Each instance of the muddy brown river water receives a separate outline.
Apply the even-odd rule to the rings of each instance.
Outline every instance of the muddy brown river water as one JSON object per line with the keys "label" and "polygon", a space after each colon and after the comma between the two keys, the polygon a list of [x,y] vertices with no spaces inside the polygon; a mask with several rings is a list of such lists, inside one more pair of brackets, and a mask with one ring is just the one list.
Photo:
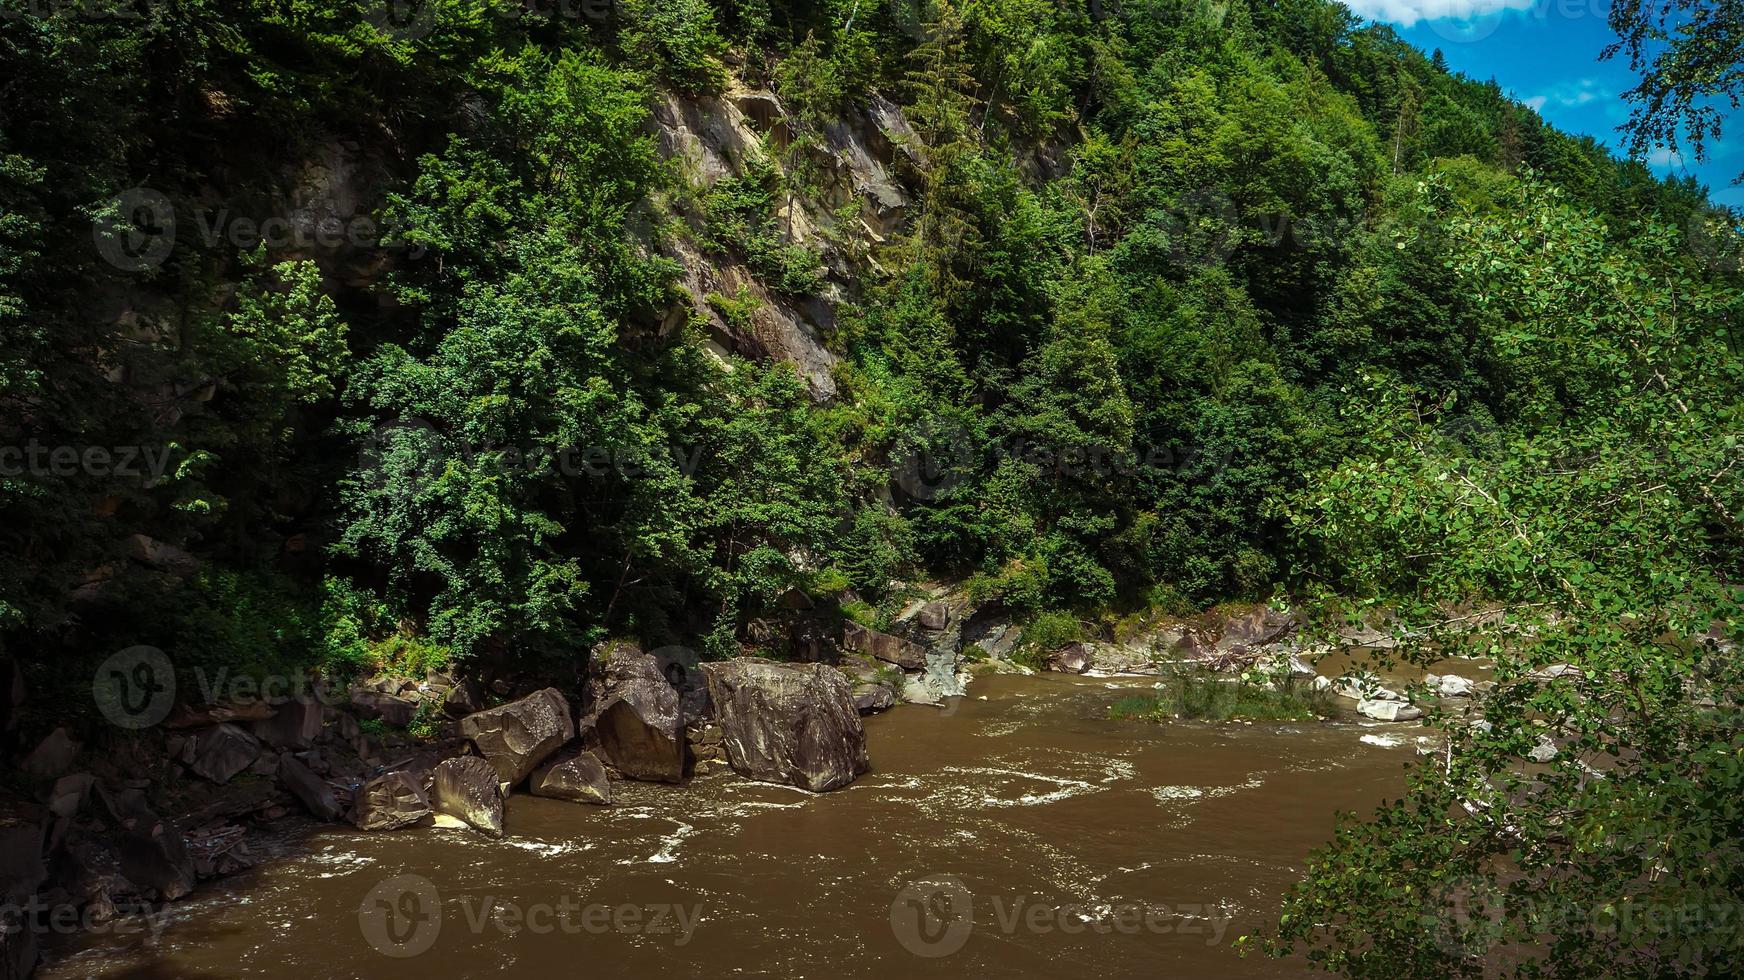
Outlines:
{"label": "muddy brown river water", "polygon": [[597,807],[518,796],[510,801],[505,840],[436,828],[369,835],[329,827],[308,831],[293,856],[202,888],[149,933],[87,936],[55,951],[44,978],[420,978],[518,975],[635,978],[739,976],[913,978],[937,977],[1214,978],[1296,976],[1303,965],[1237,955],[1235,938],[1269,921],[1311,849],[1329,837],[1337,810],[1365,811],[1400,788],[1420,730],[1413,725],[1154,725],[1108,720],[1108,705],[1147,679],[983,676],[947,710],[908,705],[866,720],[873,771],[844,790],[818,796],[723,775],[676,787],[619,782],[615,806]]}

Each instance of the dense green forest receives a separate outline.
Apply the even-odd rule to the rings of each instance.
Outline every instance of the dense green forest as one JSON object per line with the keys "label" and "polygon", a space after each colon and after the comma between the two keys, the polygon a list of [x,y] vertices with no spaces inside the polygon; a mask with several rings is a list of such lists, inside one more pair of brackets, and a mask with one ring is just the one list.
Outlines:
{"label": "dense green forest", "polygon": [[[1372,439],[1375,394],[1448,437],[1558,426],[1603,400],[1605,379],[1503,337],[1507,313],[1461,274],[1460,260],[1495,221],[1590,221],[1597,253],[1718,283],[1736,272],[1731,222],[1701,195],[1549,127],[1490,83],[1467,80],[1333,3],[1135,4],[1115,10],[1025,1],[919,7],[641,0],[602,12],[460,1],[418,5],[311,3],[77,5],[9,20],[5,31],[3,397],[5,543],[0,602],[10,645],[33,659],[149,642],[188,658],[306,662],[369,659],[379,644],[429,643],[460,658],[562,658],[607,633],[693,639],[722,654],[790,587],[875,601],[893,577],[964,575],[1023,612],[1199,605],[1300,587],[1358,542],[1291,533],[1291,507],[1316,474]],[[682,235],[743,259],[774,290],[835,300],[836,395],[819,405],[782,365],[719,365],[702,354],[695,323],[671,321],[677,266],[650,243]],[[897,156],[916,201],[897,233],[872,243],[849,213],[825,214],[823,232],[870,254],[847,275],[792,238],[777,211],[807,189],[806,142],[873,91],[902,106],[919,141]],[[790,118],[762,168],[704,187],[663,160],[649,131],[654,90],[703,97],[731,86],[773,90]],[[335,228],[278,227],[288,175],[334,140],[360,147],[374,167],[366,209]],[[145,559],[162,547],[185,550],[189,576]]]}
{"label": "dense green forest", "polygon": [[[37,690],[88,688],[89,667],[122,646],[157,645],[181,667],[340,671],[452,661],[492,672],[567,670],[604,636],[791,656],[779,623],[795,592],[852,616],[904,580],[957,577],[1025,619],[1066,613],[1089,628],[1144,610],[1190,611],[1228,600],[1354,598],[1427,622],[1458,601],[1554,611],[1528,665],[1575,661],[1618,683],[1579,705],[1541,685],[1383,822],[1348,828],[1296,900],[1282,943],[1357,911],[1378,888],[1431,889],[1435,862],[1478,880],[1500,859],[1553,891],[1594,885],[1553,879],[1571,849],[1589,848],[1614,884],[1650,843],[1662,868],[1716,867],[1680,885],[1710,897],[1738,890],[1738,794],[1710,830],[1680,826],[1678,815],[1719,793],[1698,758],[1742,781],[1736,720],[1688,693],[1690,676],[1730,685],[1737,669],[1682,641],[1738,616],[1741,400],[1739,217],[1585,138],[1558,132],[1492,82],[1466,78],[1330,0],[927,1],[625,0],[616,4],[215,0],[48,5],[6,0],[0,51],[0,462],[0,630]],[[751,269],[759,288],[705,299],[730,328],[768,296],[828,305],[826,393],[785,362],[724,353],[682,291],[686,253]],[[1639,768],[1653,793],[1569,775],[1559,800],[1596,793],[1585,813],[1643,835],[1619,842],[1499,785],[1547,712]],[[763,147],[739,173],[703,177],[661,151],[656,110],[751,91],[775,96]],[[874,234],[861,201],[825,201],[818,176],[833,133],[874,101],[898,107],[909,131],[887,154],[909,206]],[[1410,939],[1418,907],[1404,901],[1339,933],[1329,965],[1371,975],[1446,975],[1470,943]],[[357,163],[353,207],[314,230],[290,218],[291,186],[336,147]],[[1496,795],[1489,839],[1440,815],[1475,784]],[[1609,949],[1570,929],[1569,973]]]}

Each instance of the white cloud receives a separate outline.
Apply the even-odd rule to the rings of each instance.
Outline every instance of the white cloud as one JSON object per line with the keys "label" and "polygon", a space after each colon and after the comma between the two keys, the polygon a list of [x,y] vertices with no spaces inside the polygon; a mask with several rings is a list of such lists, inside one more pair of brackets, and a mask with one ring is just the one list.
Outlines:
{"label": "white cloud", "polygon": [[1536,0],[1346,0],[1347,5],[1360,17],[1411,27],[1420,21],[1448,19],[1468,20],[1498,13],[1507,10],[1529,10],[1535,5]]}
{"label": "white cloud", "polygon": [[1667,168],[1681,168],[1685,166],[1685,161],[1681,153],[1674,152],[1663,147],[1650,151],[1646,158],[1646,162],[1652,167]]}
{"label": "white cloud", "polygon": [[1547,104],[1562,107],[1578,107],[1602,100],[1614,99],[1615,95],[1594,78],[1583,78],[1555,84],[1547,92],[1520,100],[1527,106],[1541,113]]}

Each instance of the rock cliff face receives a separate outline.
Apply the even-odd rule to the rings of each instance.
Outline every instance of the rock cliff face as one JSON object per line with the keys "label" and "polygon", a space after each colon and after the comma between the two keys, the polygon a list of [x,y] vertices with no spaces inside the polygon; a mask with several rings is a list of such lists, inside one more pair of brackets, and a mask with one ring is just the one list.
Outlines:
{"label": "rock cliff face", "polygon": [[[894,171],[899,159],[912,151],[917,139],[897,107],[875,95],[862,113],[833,120],[821,128],[815,143],[803,151],[809,169],[817,174],[815,196],[781,204],[778,223],[787,241],[816,250],[829,273],[819,295],[794,297],[774,291],[740,260],[705,255],[695,240],[701,224],[697,215],[685,215],[690,234],[666,243],[664,251],[683,266],[682,284],[688,295],[687,307],[673,312],[697,316],[723,348],[753,359],[784,361],[795,365],[818,401],[830,400],[837,392],[832,372],[837,360],[827,344],[835,328],[834,304],[848,292],[866,260],[830,240],[821,230],[845,215],[857,215],[842,236],[865,244],[879,243],[899,229],[910,207],[910,198]],[[781,166],[780,152],[792,144],[786,109],[773,93],[734,88],[719,96],[682,96],[664,91],[652,113],[661,152],[673,159],[693,192],[702,193],[722,179],[743,174],[754,162]],[[711,294],[753,300],[746,315],[730,319],[708,301]]]}

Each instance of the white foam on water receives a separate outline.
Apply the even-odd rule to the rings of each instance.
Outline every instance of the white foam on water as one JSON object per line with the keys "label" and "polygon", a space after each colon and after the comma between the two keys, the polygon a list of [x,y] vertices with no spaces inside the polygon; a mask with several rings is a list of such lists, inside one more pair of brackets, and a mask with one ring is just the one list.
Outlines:
{"label": "white foam on water", "polygon": [[623,859],[616,862],[621,865],[631,865],[639,863],[661,864],[677,862],[676,850],[683,840],[696,833],[696,826],[668,817],[676,826],[673,832],[661,838],[661,846],[657,852],[640,862],[634,859]]}
{"label": "white foam on water", "polygon": [[1359,742],[1384,748],[1396,748],[1405,744],[1401,737],[1394,735],[1382,735],[1367,734],[1360,736]]}
{"label": "white foam on water", "polygon": [[516,838],[506,838],[495,843],[534,853],[544,857],[552,857],[591,850],[595,844],[581,841],[556,843]]}
{"label": "white foam on water", "polygon": [[1261,776],[1253,776],[1240,783],[1233,785],[1204,787],[1198,786],[1165,786],[1155,787],[1150,790],[1151,795],[1160,802],[1172,802],[1191,799],[1216,799],[1232,795],[1243,790],[1257,789],[1265,784]]}
{"label": "white foam on water", "polygon": [[326,879],[344,876],[354,869],[359,869],[377,863],[377,859],[350,851],[338,851],[335,846],[329,845],[320,852],[307,854],[301,860],[307,863],[332,869],[313,873],[313,878]]}
{"label": "white foam on water", "polygon": [[1205,788],[1190,786],[1161,786],[1150,789],[1151,795],[1160,801],[1201,798],[1205,795]]}
{"label": "white foam on water", "polygon": [[1042,793],[1026,793],[1014,799],[984,792],[980,794],[980,802],[986,806],[1001,807],[1043,805],[1078,796],[1101,791],[1104,787],[1082,780],[1052,776],[1001,767],[983,766],[967,767],[946,766],[944,772],[1011,777],[1017,779],[1054,784],[1058,788]]}

